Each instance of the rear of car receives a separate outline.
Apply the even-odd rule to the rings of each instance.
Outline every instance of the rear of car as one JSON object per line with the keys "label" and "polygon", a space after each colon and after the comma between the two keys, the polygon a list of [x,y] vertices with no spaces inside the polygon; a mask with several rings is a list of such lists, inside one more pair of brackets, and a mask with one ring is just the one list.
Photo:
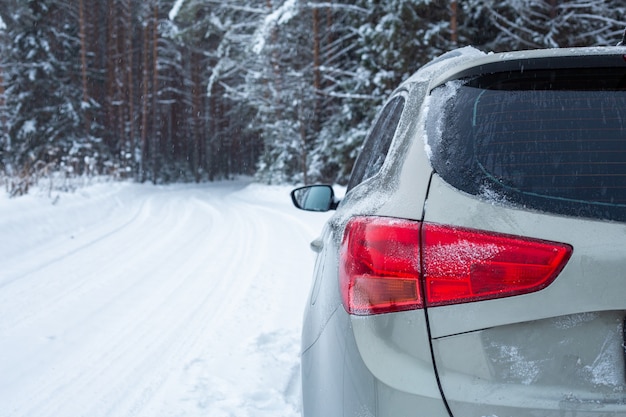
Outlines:
{"label": "rear of car", "polygon": [[393,94],[371,132],[384,126],[390,141],[381,148],[367,143],[356,165],[348,192],[315,248],[319,251],[311,297],[304,319],[302,364],[304,416],[388,416],[626,416],[625,330],[626,302],[626,48],[583,48],[484,55],[465,52],[453,54],[416,74]]}
{"label": "rear of car", "polygon": [[[608,49],[602,53],[583,51],[562,54],[538,53],[518,59],[495,62],[456,74],[431,92],[431,110],[441,112],[442,118],[429,118],[428,139],[434,171],[424,218],[425,224],[443,224],[480,231],[454,231],[451,241],[436,237],[424,245],[436,255],[453,251],[465,268],[465,275],[443,270],[448,282],[441,285],[428,277],[429,261],[424,264],[426,289],[433,287],[433,308],[427,308],[434,358],[442,391],[452,415],[626,415],[624,325],[626,314],[626,103],[626,63],[623,51]],[[493,233],[506,234],[524,247],[507,256],[500,244],[482,240]]]}

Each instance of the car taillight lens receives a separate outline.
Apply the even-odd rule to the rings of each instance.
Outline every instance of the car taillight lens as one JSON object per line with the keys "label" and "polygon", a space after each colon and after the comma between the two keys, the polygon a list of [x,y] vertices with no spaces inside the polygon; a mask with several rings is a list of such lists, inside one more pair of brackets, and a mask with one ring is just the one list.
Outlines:
{"label": "car taillight lens", "polygon": [[359,315],[387,313],[416,309],[426,306],[440,306],[519,295],[541,290],[550,284],[560,272],[571,256],[572,247],[566,244],[462,228],[380,217],[355,217],[347,224],[341,249],[340,286],[344,306],[349,313]]}
{"label": "car taillight lens", "polygon": [[505,297],[535,292],[548,286],[561,271],[571,256],[572,247],[566,244],[475,230],[430,224],[423,224],[423,277],[425,286],[427,305],[445,305]]}
{"label": "car taillight lens", "polygon": [[340,274],[340,285],[343,302],[347,312],[352,314],[363,315],[402,311],[423,307],[419,278],[420,263],[419,258],[419,242],[420,224],[410,221],[376,217],[357,217],[350,220],[345,231],[341,249]]}

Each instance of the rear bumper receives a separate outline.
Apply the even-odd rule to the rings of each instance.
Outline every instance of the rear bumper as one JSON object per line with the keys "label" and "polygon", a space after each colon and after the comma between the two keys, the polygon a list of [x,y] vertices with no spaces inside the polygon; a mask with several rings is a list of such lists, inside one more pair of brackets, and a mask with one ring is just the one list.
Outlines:
{"label": "rear bumper", "polygon": [[625,311],[607,311],[579,314],[509,325],[444,337],[433,340],[433,349],[443,392],[454,417],[502,415],[519,416],[557,416],[598,417],[607,415],[626,416],[626,383],[624,373],[623,323]]}

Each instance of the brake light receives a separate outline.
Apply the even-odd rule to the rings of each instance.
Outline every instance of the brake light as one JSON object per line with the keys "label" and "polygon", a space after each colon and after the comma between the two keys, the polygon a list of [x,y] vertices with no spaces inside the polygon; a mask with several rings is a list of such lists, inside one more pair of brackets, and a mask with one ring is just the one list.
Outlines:
{"label": "brake light", "polygon": [[378,217],[357,217],[350,220],[345,231],[341,249],[340,276],[340,285],[343,302],[347,312],[351,314],[364,315],[410,310],[423,307],[419,278],[419,236],[420,224],[410,221]]}
{"label": "brake light", "polygon": [[434,306],[461,303],[519,295],[538,291],[550,285],[561,271],[569,259],[573,250],[570,245],[559,243],[469,229],[457,228],[432,224],[423,224],[423,268],[427,305]]}
{"label": "brake light", "polygon": [[571,256],[572,247],[566,244],[462,228],[380,217],[355,217],[347,224],[341,249],[340,278],[340,288],[344,306],[350,314],[363,315],[386,313],[417,309],[427,306],[439,306],[505,297],[529,293],[543,289],[553,282]]}

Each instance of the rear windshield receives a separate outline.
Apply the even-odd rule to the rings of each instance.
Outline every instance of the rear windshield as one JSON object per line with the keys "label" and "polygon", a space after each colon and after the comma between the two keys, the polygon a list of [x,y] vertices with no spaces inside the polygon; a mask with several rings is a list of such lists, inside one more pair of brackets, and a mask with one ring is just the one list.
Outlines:
{"label": "rear windshield", "polygon": [[626,70],[621,68],[595,69],[529,71],[492,74],[469,80],[451,82],[434,90],[431,95],[431,117],[427,129],[432,162],[436,172],[452,185],[469,193],[497,199],[502,202],[560,214],[621,221],[626,221]]}

